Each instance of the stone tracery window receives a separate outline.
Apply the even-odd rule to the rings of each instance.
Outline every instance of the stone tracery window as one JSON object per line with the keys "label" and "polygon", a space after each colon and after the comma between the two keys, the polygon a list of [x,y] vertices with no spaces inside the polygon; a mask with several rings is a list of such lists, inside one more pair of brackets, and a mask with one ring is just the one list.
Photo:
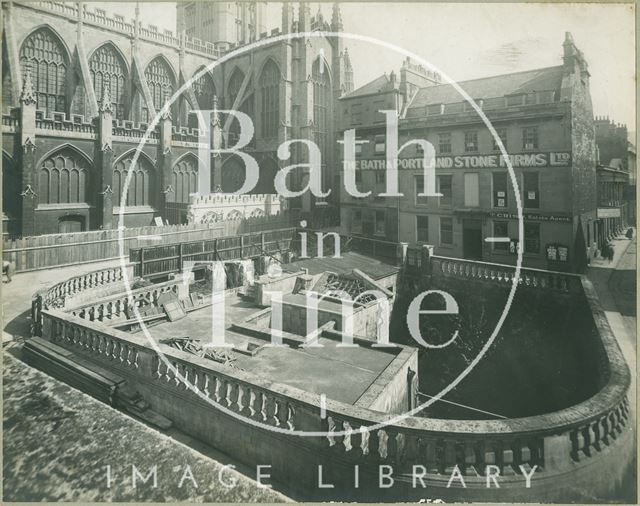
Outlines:
{"label": "stone tracery window", "polygon": [[[228,85],[228,108],[232,109],[236,99],[241,90],[245,76],[243,72],[237,68],[233,73]],[[253,87],[250,80],[244,92],[245,99],[237,109],[253,118],[253,109],[254,97],[250,90]],[[229,129],[229,135],[228,144],[232,145],[236,143],[240,133],[240,123],[235,117],[231,122]],[[250,145],[253,145],[254,136]]]}
{"label": "stone tracery window", "polygon": [[118,119],[124,119],[125,99],[126,66],[121,56],[111,44],[106,44],[96,49],[89,60],[89,68],[97,100],[99,103],[102,99],[105,84],[109,86],[110,96],[112,104],[114,117]]}
{"label": "stone tracery window", "polygon": [[200,78],[194,81],[192,85],[195,96],[198,102],[198,105],[201,110],[209,110],[213,109],[213,99],[216,92],[215,86],[212,78],[208,73],[204,73]]}
{"label": "stone tracery window", "polygon": [[329,130],[329,123],[331,99],[331,84],[328,70],[326,66],[325,62],[322,58],[318,58],[313,65],[312,71],[313,93],[313,129],[314,141],[318,146],[322,155],[323,167],[327,156],[327,146]]}
{"label": "stone tracery window", "polygon": [[[158,56],[150,62],[145,71],[145,78],[150,92],[153,105],[157,113],[165,103],[165,97],[170,97],[174,94],[175,88],[175,83],[172,71],[167,62],[162,57]],[[144,107],[142,116],[146,121],[150,121],[148,108]]]}
{"label": "stone tracery window", "polygon": [[[124,205],[127,207],[138,206],[149,206],[153,205],[152,199],[155,173],[154,168],[150,161],[145,156],[139,156],[135,167],[131,168],[131,163],[134,155],[132,154],[121,159],[115,163],[113,171],[113,206],[118,207]],[[127,188],[126,199],[124,199],[122,194],[129,171],[133,171]]]}
{"label": "stone tracery window", "polygon": [[53,112],[67,112],[67,98],[66,87],[68,59],[65,48],[60,40],[50,29],[44,27],[37,30],[27,37],[20,50],[20,63],[23,73],[30,65],[37,104],[37,108],[45,110],[49,114]]}
{"label": "stone tracery window", "polygon": [[193,156],[187,156],[178,161],[173,168],[173,185],[175,200],[178,203],[189,203],[189,194],[197,192],[198,166],[198,160]]}
{"label": "stone tracery window", "polygon": [[37,189],[39,204],[63,204],[86,203],[88,194],[89,162],[71,148],[64,148],[43,160],[39,170],[38,189]]}
{"label": "stone tracery window", "polygon": [[280,75],[278,67],[272,59],[265,66],[260,77],[261,109],[261,136],[267,138],[272,138],[277,136],[279,123],[279,91]]}

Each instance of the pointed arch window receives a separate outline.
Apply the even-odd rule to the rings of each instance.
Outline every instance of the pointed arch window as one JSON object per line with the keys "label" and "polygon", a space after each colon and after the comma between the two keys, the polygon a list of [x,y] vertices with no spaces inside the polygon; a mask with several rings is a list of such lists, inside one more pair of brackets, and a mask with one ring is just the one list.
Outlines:
{"label": "pointed arch window", "polygon": [[[197,115],[189,112],[195,109],[206,110],[212,110],[216,91],[213,80],[209,73],[205,73],[192,83],[192,90],[198,103],[192,104],[185,93],[186,105],[187,109],[186,113],[188,118],[187,123],[189,127],[198,128],[199,125]],[[201,68],[198,72],[202,70]]]}
{"label": "pointed arch window", "polygon": [[114,117],[118,119],[124,119],[125,99],[126,66],[124,61],[121,56],[113,46],[109,44],[105,44],[94,51],[89,61],[89,68],[97,100],[101,101],[105,85],[109,85],[110,96],[112,103]]}
{"label": "pointed arch window", "polygon": [[324,166],[327,155],[327,142],[329,131],[329,123],[331,99],[331,85],[328,70],[323,59],[319,58],[314,63],[312,70],[313,96],[313,129],[314,140],[320,149]]}
{"label": "pointed arch window", "polygon": [[277,136],[279,123],[279,92],[280,74],[277,65],[271,59],[265,66],[260,77],[261,121],[261,129],[262,137],[267,138],[272,138]]}
{"label": "pointed arch window", "polygon": [[[228,107],[233,108],[235,101],[241,90],[245,76],[242,71],[236,70],[233,74],[229,82],[228,89],[228,99],[229,97]],[[250,80],[245,89],[244,93],[245,99],[237,109],[253,118],[254,105],[254,96],[252,92],[252,84]],[[236,143],[239,137],[240,131],[240,122],[234,117],[229,128],[229,133],[228,144],[232,145]],[[250,144],[251,147],[254,143],[255,135]]]}
{"label": "pointed arch window", "polygon": [[216,92],[215,86],[212,78],[208,73],[204,73],[201,77],[193,82],[193,90],[198,103],[199,108],[202,110],[209,110],[213,109],[213,99]]}
{"label": "pointed arch window", "polygon": [[[165,97],[169,97],[173,95],[175,90],[175,83],[172,72],[167,62],[162,57],[157,57],[150,62],[145,71],[145,78],[150,92],[153,105],[157,112],[164,104],[165,102]],[[150,122],[148,108],[143,107],[143,118]]]}
{"label": "pointed arch window", "polygon": [[[155,182],[154,177],[155,173],[152,165],[144,156],[139,156],[134,167],[132,167],[133,154],[121,159],[115,163],[113,174],[113,205],[116,207],[124,206],[128,207],[141,206],[152,206],[152,201],[153,189]],[[126,195],[123,196],[123,192],[127,178],[130,172],[132,173],[126,190]]]}
{"label": "pointed arch window", "polygon": [[89,179],[89,162],[71,148],[64,148],[43,160],[39,170],[38,193],[39,204],[64,204],[87,203]]}
{"label": "pointed arch window", "polygon": [[49,114],[53,112],[66,112],[67,108],[66,86],[68,59],[65,48],[59,38],[49,28],[40,28],[27,37],[20,50],[20,65],[24,73],[28,65],[31,69],[34,88],[36,94],[37,108],[44,110]]}
{"label": "pointed arch window", "polygon": [[173,169],[173,183],[175,202],[180,203],[189,203],[189,194],[197,192],[198,166],[198,162],[195,156],[186,156],[177,162]]}

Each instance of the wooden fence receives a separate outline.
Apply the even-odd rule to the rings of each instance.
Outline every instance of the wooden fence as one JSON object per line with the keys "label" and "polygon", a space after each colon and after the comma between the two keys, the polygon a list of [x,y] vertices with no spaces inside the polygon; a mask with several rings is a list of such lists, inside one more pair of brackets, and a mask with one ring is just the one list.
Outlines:
{"label": "wooden fence", "polygon": [[3,241],[3,259],[16,263],[16,272],[33,271],[57,266],[59,267],[119,258],[122,253],[126,257],[131,249],[136,249],[149,245],[165,245],[212,239],[219,237],[279,229],[291,227],[297,217],[291,214],[286,213],[279,215],[226,221],[213,224],[203,224],[156,226],[122,229],[123,248],[121,254],[118,230],[100,230],[74,233],[43,235]]}
{"label": "wooden fence", "polygon": [[230,260],[246,258],[252,258],[267,254],[282,253],[290,250],[295,231],[294,227],[284,229],[235,235],[168,245],[148,246],[130,250],[129,259],[134,265],[134,276],[158,276],[181,271],[186,261],[199,261]]}

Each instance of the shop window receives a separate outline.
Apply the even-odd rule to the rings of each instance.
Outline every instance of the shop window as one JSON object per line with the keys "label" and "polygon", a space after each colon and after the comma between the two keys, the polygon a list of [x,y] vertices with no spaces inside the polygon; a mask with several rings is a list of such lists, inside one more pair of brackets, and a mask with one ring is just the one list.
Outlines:
{"label": "shop window", "polygon": [[375,154],[378,155],[385,154],[386,150],[386,141],[385,136],[381,135],[375,137]]}
{"label": "shop window", "polygon": [[479,207],[479,173],[464,173],[464,205],[467,207]]}
{"label": "shop window", "polygon": [[524,206],[526,208],[531,208],[535,209],[539,208],[539,174],[536,172],[525,172],[523,175]]}
{"label": "shop window", "polygon": [[507,195],[508,177],[506,173],[497,173],[493,172],[493,207],[500,208],[506,208],[508,205]]}
{"label": "shop window", "polygon": [[538,148],[538,131],[537,127],[528,127],[523,129],[522,134],[523,140],[523,144],[522,146],[524,150],[533,150]]}
{"label": "shop window", "polygon": [[[493,234],[494,238],[503,238],[508,237],[508,223],[501,221],[493,221]],[[509,242],[494,242],[493,245],[494,250],[504,251],[508,251],[509,247]]]}
{"label": "shop window", "polygon": [[527,253],[537,254],[540,250],[540,223],[524,223],[524,252]]}
{"label": "shop window", "polygon": [[439,143],[438,146],[440,154],[448,154],[452,152],[451,135],[450,133],[442,133],[438,135],[439,139]]}
{"label": "shop window", "polygon": [[386,181],[386,170],[377,170],[375,173],[375,183],[378,185],[385,185]]}
{"label": "shop window", "polygon": [[428,216],[422,216],[418,215],[416,218],[417,240],[419,242],[429,242],[428,235]]}
{"label": "shop window", "polygon": [[[498,128],[497,127],[496,132],[502,143],[506,151],[507,149],[508,151],[507,136],[507,129],[505,128]],[[494,136],[492,135],[493,146],[493,150],[495,151],[499,151],[500,149],[498,145]]]}
{"label": "shop window", "polygon": [[437,183],[438,187],[437,192],[443,195],[439,199],[439,207],[450,207],[452,204],[452,175],[442,175],[437,177]]}
{"label": "shop window", "polygon": [[362,181],[362,171],[360,170],[356,170],[355,173],[355,182],[357,183],[361,183]]}
{"label": "shop window", "polygon": [[465,152],[478,152],[478,135],[476,131],[466,131],[465,134]]}
{"label": "shop window", "polygon": [[375,210],[375,235],[386,235],[386,230],[385,211],[381,210]]}
{"label": "shop window", "polygon": [[454,219],[450,218],[440,217],[440,243],[443,245],[449,245],[453,244],[453,220]]}

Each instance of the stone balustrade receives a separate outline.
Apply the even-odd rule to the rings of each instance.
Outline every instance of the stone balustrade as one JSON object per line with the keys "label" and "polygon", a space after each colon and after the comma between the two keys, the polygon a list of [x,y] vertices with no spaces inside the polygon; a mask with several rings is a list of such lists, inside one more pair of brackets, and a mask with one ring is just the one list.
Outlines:
{"label": "stone balustrade", "polygon": [[190,204],[194,205],[199,204],[264,204],[268,202],[274,204],[280,204],[280,197],[276,194],[251,194],[239,195],[228,193],[211,193],[203,195],[195,194],[190,196]]}
{"label": "stone balustrade", "polygon": [[[297,431],[326,432],[325,436],[297,438],[292,450],[301,446],[330,462],[339,456],[339,461],[364,466],[386,464],[393,466],[395,476],[411,473],[413,465],[424,465],[427,478],[449,477],[455,466],[467,477],[467,487],[484,486],[482,477],[489,466],[499,469],[502,477],[516,479],[536,467],[536,479],[565,473],[574,469],[576,464],[602,455],[622,437],[630,417],[627,393],[630,381],[629,372],[614,337],[606,324],[590,283],[579,277],[596,319],[607,369],[601,390],[583,403],[548,414],[505,420],[445,420],[417,417],[396,420],[393,415],[330,400],[326,400],[326,416],[321,416],[319,396],[295,388],[263,380],[258,374],[228,367],[163,345],[159,346],[170,367],[143,338],[108,328],[96,321],[89,321],[54,309],[43,311],[44,334],[57,344],[78,352],[102,364],[111,364],[151,390],[160,389],[160,395],[172,395],[171,409],[179,409],[174,403],[196,403],[203,411],[193,414],[195,427],[202,416],[222,416],[211,406],[206,406],[204,396],[227,410],[264,425]],[[248,462],[252,459],[244,453],[250,451],[236,446],[222,449],[231,452],[242,461]],[[234,422],[237,432],[256,430],[249,425]],[[272,437],[266,431],[262,437]]]}
{"label": "stone balustrade", "polygon": [[159,296],[164,293],[172,292],[179,296],[183,282],[182,278],[170,281],[136,289],[131,291],[131,293],[124,292],[95,301],[83,304],[70,308],[66,308],[65,312],[86,320],[101,322],[106,324],[113,323],[132,318],[133,307],[141,307],[147,305],[157,305]]}
{"label": "stone balustrade", "polygon": [[[431,273],[435,276],[451,277],[493,282],[507,286],[512,284],[516,274],[515,266],[444,257],[432,256],[430,260],[431,264]],[[580,276],[574,274],[542,270],[530,268],[521,268],[518,282],[519,286],[553,290],[558,292],[573,293],[580,289]],[[420,262],[414,257],[410,264],[419,266]]]}
{"label": "stone balustrade", "polygon": [[[34,333],[38,335],[40,331],[41,319],[42,310],[48,309],[53,307],[58,308],[64,308],[68,297],[83,291],[115,283],[120,282],[124,279],[121,266],[119,266],[89,272],[69,279],[56,284],[51,287],[38,292],[32,297],[32,318],[34,325]],[[128,279],[134,279],[131,272]]]}
{"label": "stone balustrade", "polygon": [[[111,30],[128,35],[135,34],[135,21],[127,22],[123,16],[117,14],[112,17],[106,15],[105,11],[101,9],[90,10],[85,8],[82,11],[82,20],[87,23],[106,27]],[[77,4],[73,3],[53,1],[40,1],[36,2],[19,2],[20,4],[56,13],[74,20],[78,20],[78,9]],[[181,38],[177,37],[172,31],[168,30],[161,32],[151,25],[145,27],[138,23],[138,36],[143,39],[160,43],[172,47],[181,47]],[[184,36],[184,48],[190,52],[197,52],[218,58],[224,53],[214,45],[215,44]]]}

